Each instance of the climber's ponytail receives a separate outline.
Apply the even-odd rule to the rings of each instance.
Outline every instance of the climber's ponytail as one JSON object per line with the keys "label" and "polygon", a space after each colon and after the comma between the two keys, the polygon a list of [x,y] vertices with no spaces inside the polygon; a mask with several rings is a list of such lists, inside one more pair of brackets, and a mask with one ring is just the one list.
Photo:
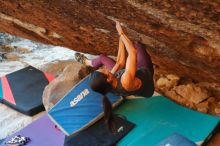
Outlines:
{"label": "climber's ponytail", "polygon": [[110,130],[112,130],[113,126],[113,119],[112,110],[112,106],[110,102],[106,96],[104,95],[102,100],[103,102],[104,116],[105,123],[107,124]]}
{"label": "climber's ponytail", "polygon": [[109,100],[106,95],[106,94],[112,90],[112,85],[108,82],[107,81],[107,76],[104,74],[100,72],[94,72],[93,74],[93,78],[91,82],[90,81],[90,86],[94,91],[98,92],[103,95],[102,99],[103,103],[104,117],[104,119],[109,128],[112,130],[113,121],[112,110],[112,106]]}

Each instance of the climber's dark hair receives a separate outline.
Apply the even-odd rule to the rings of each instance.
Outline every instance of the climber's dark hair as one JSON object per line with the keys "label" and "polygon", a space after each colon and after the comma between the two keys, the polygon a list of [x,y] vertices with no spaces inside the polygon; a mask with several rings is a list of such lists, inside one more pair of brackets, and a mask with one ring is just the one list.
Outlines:
{"label": "climber's dark hair", "polygon": [[82,66],[78,72],[78,78],[81,80],[91,73],[95,71],[95,69],[93,67],[89,66]]}
{"label": "climber's dark hair", "polygon": [[104,95],[111,91],[112,89],[112,85],[108,82],[107,81],[107,75],[104,74],[100,72],[97,71],[92,74],[92,78],[90,84],[91,89]]}
{"label": "climber's dark hair", "polygon": [[104,116],[105,121],[109,128],[110,129],[112,130],[112,119],[113,121],[112,112],[112,106],[109,100],[106,95],[108,92],[112,90],[112,85],[108,82],[107,81],[107,76],[104,74],[100,72],[95,71],[92,75],[92,78],[90,84],[91,89],[103,95],[102,100],[103,102]]}

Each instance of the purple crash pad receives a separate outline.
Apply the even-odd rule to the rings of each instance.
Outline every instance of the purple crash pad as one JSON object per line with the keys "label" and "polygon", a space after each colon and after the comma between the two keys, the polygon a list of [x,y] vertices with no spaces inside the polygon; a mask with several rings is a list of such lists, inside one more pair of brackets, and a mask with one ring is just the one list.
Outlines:
{"label": "purple crash pad", "polygon": [[27,126],[21,130],[16,133],[12,135],[7,137],[5,140],[0,146],[5,146],[5,142],[9,141],[13,137],[16,135],[19,135],[28,137],[32,140],[26,144],[28,145],[26,146],[63,146],[64,142],[65,134],[64,136],[63,132],[55,128],[55,124],[51,121],[47,115],[45,115],[40,118]]}

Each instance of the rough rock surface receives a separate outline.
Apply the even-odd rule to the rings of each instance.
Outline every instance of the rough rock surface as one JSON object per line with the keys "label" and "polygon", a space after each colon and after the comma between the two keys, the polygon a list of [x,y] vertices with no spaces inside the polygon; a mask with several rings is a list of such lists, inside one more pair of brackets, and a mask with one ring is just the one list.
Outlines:
{"label": "rough rock surface", "polygon": [[17,53],[6,53],[8,54],[4,55],[4,58],[8,60],[9,61],[18,61],[19,59],[19,57],[15,54]]}
{"label": "rough rock surface", "polygon": [[53,1],[47,0],[36,1],[30,0],[5,0],[0,2],[0,31],[42,42],[50,44],[65,46],[74,50],[95,54],[105,53],[106,54],[116,55],[117,49],[117,34],[115,28],[114,20],[118,20],[122,23],[125,30],[129,37],[135,40],[140,40],[148,46],[149,53],[152,57],[154,64],[166,72],[188,77],[192,78],[195,81],[200,81],[213,82],[219,84],[220,76],[220,5],[219,1],[213,1],[199,0],[195,1],[187,0],[176,1],[164,0],[101,0],[97,1],[93,0],[63,0],[61,1],[57,0]]}
{"label": "rough rock surface", "polygon": [[188,98],[189,101],[196,104],[201,103],[199,102],[203,101],[209,97],[208,91],[206,89],[202,89],[202,88],[197,86],[193,84],[189,84],[185,85],[181,85],[176,87],[175,89],[176,93],[183,97],[184,98]]}
{"label": "rough rock surface", "polygon": [[157,68],[155,70],[155,74],[154,78],[155,82],[156,90],[160,93],[168,97],[178,103],[201,112],[206,113],[217,115],[220,115],[220,86],[215,84],[211,84],[207,82],[204,82],[196,83],[192,80],[190,78],[182,77],[172,74],[161,74],[161,70],[160,72]]}
{"label": "rough rock surface", "polygon": [[[79,71],[83,65],[79,63],[75,62],[73,62],[69,65],[63,65],[61,66],[65,67],[62,73],[54,80],[48,85],[46,87],[43,93],[43,97],[42,97],[45,108],[47,110],[51,109],[54,105],[58,101],[66,94],[67,94],[70,89],[81,80],[80,79],[78,76],[78,73]],[[51,67],[49,68],[53,68],[53,69],[55,68]]]}

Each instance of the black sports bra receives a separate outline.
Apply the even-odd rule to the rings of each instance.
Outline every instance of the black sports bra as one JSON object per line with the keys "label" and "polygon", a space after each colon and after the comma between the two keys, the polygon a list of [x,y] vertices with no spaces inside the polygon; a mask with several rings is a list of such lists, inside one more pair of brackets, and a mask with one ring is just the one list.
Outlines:
{"label": "black sports bra", "polygon": [[[112,92],[117,95],[123,96],[136,95],[136,96],[151,97],[153,95],[154,91],[154,84],[152,75],[149,70],[148,70],[144,68],[139,68],[136,72],[136,77],[140,79],[142,82],[142,86],[138,89],[134,91],[126,91],[123,87],[120,81],[117,86]],[[115,76],[120,80],[122,75],[125,71],[124,69],[115,73]]]}

